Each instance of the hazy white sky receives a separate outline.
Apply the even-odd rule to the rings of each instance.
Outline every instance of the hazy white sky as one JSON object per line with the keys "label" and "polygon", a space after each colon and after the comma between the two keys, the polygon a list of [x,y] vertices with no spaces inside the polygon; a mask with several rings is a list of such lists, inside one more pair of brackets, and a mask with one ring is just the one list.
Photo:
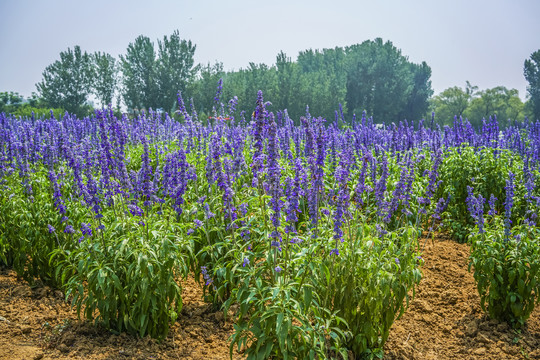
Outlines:
{"label": "hazy white sky", "polygon": [[226,70],[244,68],[251,62],[273,64],[277,53],[282,50],[295,59],[299,51],[350,45],[379,37],[390,41],[414,62],[426,61],[432,69],[432,84],[436,94],[450,86],[464,86],[467,80],[483,89],[501,85],[519,90],[520,97],[525,98],[526,81],[523,76],[523,61],[540,48],[540,0],[464,0],[442,1],[438,0],[320,1],[275,0],[262,2],[243,0],[144,1],[134,0],[119,1],[107,0],[82,1],[66,0],[0,0],[0,91],[16,91],[25,96],[36,90],[35,86],[46,66],[58,59],[60,52],[76,45],[89,52],[104,51],[116,56],[124,53],[129,43],[142,33],[154,41],[178,29],[182,38],[189,39],[197,45],[195,60],[202,63],[222,61]]}

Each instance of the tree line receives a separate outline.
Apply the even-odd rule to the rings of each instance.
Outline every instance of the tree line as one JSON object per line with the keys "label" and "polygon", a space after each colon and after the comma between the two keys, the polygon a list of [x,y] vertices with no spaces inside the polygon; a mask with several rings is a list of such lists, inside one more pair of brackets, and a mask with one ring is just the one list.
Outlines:
{"label": "tree line", "polygon": [[[515,89],[508,89],[502,86],[481,90],[467,82],[465,87],[450,87],[434,97],[431,85],[431,68],[424,62],[417,64],[412,62],[391,43],[378,38],[349,46],[330,49],[301,51],[295,60],[283,52],[278,53],[273,65],[251,63],[245,68],[234,71],[225,71],[222,63],[194,64],[196,45],[180,37],[179,30],[155,43],[148,37],[141,35],[128,45],[126,52],[116,59],[109,54],[100,52],[91,53],[83,52],[79,46],[60,53],[60,58],[44,70],[42,79],[36,86],[38,93],[32,96],[33,101],[41,106],[64,109],[69,112],[84,116],[92,110],[87,101],[92,95],[102,107],[113,104],[118,110],[122,103],[132,114],[151,108],[173,113],[177,108],[177,95],[180,91],[185,99],[191,99],[199,114],[210,117],[219,105],[214,100],[218,80],[222,78],[224,83],[221,98],[225,103],[236,95],[239,109],[253,109],[253,97],[260,88],[275,110],[286,109],[290,117],[297,120],[308,111],[314,115],[346,122],[364,111],[377,122],[390,123],[406,119],[415,121],[428,116],[434,111],[439,124],[452,123],[454,116],[468,118],[476,125],[481,124],[481,119],[496,115],[499,119],[512,120],[522,119],[526,115],[540,119],[540,50],[533,53],[524,63],[524,75],[528,82],[528,100],[524,105]],[[7,95],[7,102],[0,96],[0,111],[17,108],[17,101]]]}

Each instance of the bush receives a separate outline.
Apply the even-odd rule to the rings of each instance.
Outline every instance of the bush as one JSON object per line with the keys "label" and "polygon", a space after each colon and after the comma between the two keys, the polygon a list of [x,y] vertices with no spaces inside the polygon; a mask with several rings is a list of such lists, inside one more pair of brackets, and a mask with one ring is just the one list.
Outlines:
{"label": "bush", "polygon": [[475,234],[471,236],[472,249],[470,257],[469,270],[474,269],[474,276],[481,301],[480,305],[492,318],[508,322],[515,328],[521,327],[529,317],[540,298],[540,264],[538,260],[540,256],[540,245],[537,240],[540,234],[539,229],[523,226],[514,227],[510,237],[506,236],[503,223],[499,220],[483,234]]}

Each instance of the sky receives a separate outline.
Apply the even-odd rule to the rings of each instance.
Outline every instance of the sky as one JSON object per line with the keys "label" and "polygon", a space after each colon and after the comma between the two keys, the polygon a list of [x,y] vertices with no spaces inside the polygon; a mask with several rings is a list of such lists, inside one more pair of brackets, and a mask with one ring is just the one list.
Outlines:
{"label": "sky", "polygon": [[196,43],[195,62],[204,64],[220,61],[226,70],[246,68],[250,62],[272,64],[280,50],[295,59],[300,51],[348,46],[379,37],[388,40],[414,63],[425,61],[432,69],[432,86],[436,94],[451,86],[464,87],[467,80],[481,89],[491,88],[500,85],[517,89],[521,98],[525,100],[527,83],[523,75],[523,63],[532,53],[540,48],[540,0],[452,0],[386,0],[370,1],[336,0],[330,1],[276,0],[261,2],[242,0],[115,1],[111,0],[77,1],[73,0],[0,0],[0,91],[15,91],[26,97],[36,90],[35,84],[41,80],[44,69],[59,58],[59,53],[77,45],[87,52],[102,51],[118,57],[137,36],[145,35],[155,42],[179,29],[181,38]]}

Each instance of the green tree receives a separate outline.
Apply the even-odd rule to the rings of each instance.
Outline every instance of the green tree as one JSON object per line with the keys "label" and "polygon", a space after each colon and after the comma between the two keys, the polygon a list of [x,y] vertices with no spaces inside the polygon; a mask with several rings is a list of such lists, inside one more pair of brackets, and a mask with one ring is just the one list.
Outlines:
{"label": "green tree", "polygon": [[60,60],[56,60],[53,64],[47,66],[43,73],[43,80],[35,85],[40,95],[50,107],[59,108],[64,108],[69,112],[76,113],[80,116],[87,111],[84,106],[91,91],[93,75],[93,69],[91,57],[86,52],[82,52],[79,46],[75,46],[73,50],[69,48],[64,52],[60,52]]}
{"label": "green tree", "polygon": [[399,119],[418,120],[427,114],[429,106],[429,100],[433,94],[430,77],[431,77],[431,69],[425,61],[420,64],[409,63],[409,66],[413,75],[413,87],[405,106],[399,115]]}
{"label": "green tree", "polygon": [[164,36],[163,41],[158,41],[158,51],[157,76],[161,106],[167,111],[176,108],[177,98],[178,91],[184,92],[198,70],[194,63],[194,55],[196,47],[191,41],[181,40],[177,29],[170,37]]}
{"label": "green tree", "polygon": [[112,103],[114,95],[118,82],[118,67],[115,58],[106,53],[96,52],[91,56],[94,62],[95,76],[94,74],[93,89],[95,95],[100,102],[101,106],[104,107]]}
{"label": "green tree", "polygon": [[524,75],[529,84],[527,88],[528,95],[531,102],[534,119],[540,119],[540,49],[531,54],[530,59],[526,59],[524,65]]}
{"label": "green tree", "polygon": [[[194,104],[198,112],[202,115],[204,114],[208,116],[211,112],[214,97],[219,79],[225,76],[222,63],[217,62],[213,65],[209,64],[197,67],[197,73],[195,76],[195,80],[189,86],[188,94],[183,93],[184,101],[187,102],[187,97],[188,95],[193,98]],[[230,88],[230,83],[227,79],[227,84],[226,88]]]}
{"label": "green tree", "polygon": [[122,72],[122,96],[126,105],[131,112],[136,109],[151,108],[158,109],[158,87],[156,69],[156,55],[153,42],[147,36],[139,35],[134,42],[129,44],[125,56],[120,56]]}
{"label": "green tree", "polygon": [[361,44],[354,45],[346,48],[347,58],[347,88],[346,100],[349,113],[360,113],[363,109],[374,117],[375,121],[388,122],[403,120],[400,115],[405,113],[409,105],[413,115],[421,106],[412,104],[422,104],[422,99],[411,100],[409,98],[430,93],[429,75],[428,66],[419,69],[423,74],[418,75],[418,81],[422,80],[426,83],[422,86],[417,86],[415,95],[415,77],[416,73],[411,66],[407,58],[389,41],[383,43],[382,39],[378,38],[373,41],[366,41]]}
{"label": "green tree", "polygon": [[461,117],[469,106],[475,94],[477,87],[471,85],[467,80],[467,85],[465,89],[457,86],[451,87],[446,89],[432,99],[433,110],[439,123],[446,125],[453,122],[454,117]]}
{"label": "green tree", "polygon": [[511,122],[518,120],[522,120],[523,114],[523,104],[516,89],[508,89],[503,86],[498,86],[493,88],[480,91],[476,94],[477,96],[471,101],[470,105],[464,113],[465,117],[467,117],[473,126],[480,127],[483,119],[488,119],[491,117],[496,116],[499,121],[500,126],[505,127]]}

